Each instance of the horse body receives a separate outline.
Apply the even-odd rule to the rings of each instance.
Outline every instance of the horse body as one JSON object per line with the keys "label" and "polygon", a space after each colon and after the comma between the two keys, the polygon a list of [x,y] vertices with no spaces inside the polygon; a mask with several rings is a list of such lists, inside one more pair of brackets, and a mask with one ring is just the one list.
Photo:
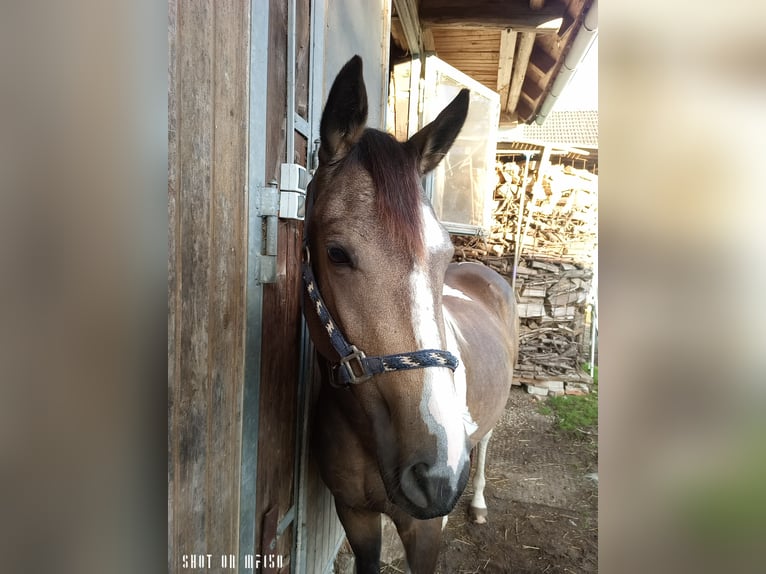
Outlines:
{"label": "horse body", "polygon": [[[504,411],[510,389],[510,375],[516,360],[517,345],[515,339],[518,328],[518,317],[512,290],[504,278],[486,266],[475,263],[454,263],[448,267],[444,283],[444,306],[446,310],[447,326],[456,334],[459,355],[466,371],[467,389],[466,398],[469,411],[478,425],[478,429],[471,435],[472,446],[491,429]],[[461,374],[456,371],[456,378]]]}
{"label": "horse body", "polygon": [[[337,511],[356,557],[357,572],[378,572],[381,540],[380,512],[390,516],[398,528],[412,573],[430,573],[435,568],[444,516],[451,511],[468,482],[470,449],[480,444],[472,510],[478,523],[484,521],[483,466],[487,440],[507,401],[516,350],[517,321],[512,291],[505,280],[489,268],[475,264],[451,264],[453,245],[422,191],[419,178],[437,165],[456,137],[467,115],[468,95],[463,92],[429,125],[404,144],[377,130],[366,129],[366,95],[358,56],[343,67],[332,87],[322,118],[320,164],[310,187],[306,232],[309,262],[317,285],[307,286],[305,305],[307,322],[317,351],[323,380],[319,398],[313,442],[323,479],[335,498]],[[436,359],[423,369],[413,351],[399,356],[396,368],[382,370],[339,389],[338,364],[342,358],[332,337],[339,328],[354,348],[378,359],[397,353],[424,349]],[[310,299],[312,289],[319,289],[324,299]],[[443,356],[459,358],[446,368]],[[321,319],[322,305],[334,320]]]}

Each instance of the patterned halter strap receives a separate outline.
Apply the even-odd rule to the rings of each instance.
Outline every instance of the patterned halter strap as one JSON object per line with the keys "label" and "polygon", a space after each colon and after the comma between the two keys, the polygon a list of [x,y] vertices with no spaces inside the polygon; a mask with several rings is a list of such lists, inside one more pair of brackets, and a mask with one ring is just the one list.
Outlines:
{"label": "patterned halter strap", "polygon": [[315,311],[326,331],[333,347],[340,358],[340,362],[332,367],[334,375],[331,379],[331,384],[336,387],[349,387],[366,381],[376,374],[395,371],[417,369],[432,367],[446,367],[454,371],[460,362],[452,353],[442,350],[428,349],[398,354],[368,357],[364,352],[348,342],[332,317],[320,294],[311,266],[308,245],[304,245],[303,278],[304,285]]}

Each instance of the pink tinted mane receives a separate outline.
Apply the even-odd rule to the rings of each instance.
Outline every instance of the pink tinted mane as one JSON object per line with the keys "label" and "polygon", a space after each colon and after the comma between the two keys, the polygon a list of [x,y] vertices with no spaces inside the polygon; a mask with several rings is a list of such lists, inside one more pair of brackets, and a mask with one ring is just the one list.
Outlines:
{"label": "pink tinted mane", "polygon": [[376,198],[377,210],[387,233],[402,249],[420,259],[424,256],[424,249],[422,233],[421,198],[416,161],[416,157],[402,144],[389,134],[373,129],[366,129],[349,154],[349,159],[357,161],[370,175],[377,190]]}

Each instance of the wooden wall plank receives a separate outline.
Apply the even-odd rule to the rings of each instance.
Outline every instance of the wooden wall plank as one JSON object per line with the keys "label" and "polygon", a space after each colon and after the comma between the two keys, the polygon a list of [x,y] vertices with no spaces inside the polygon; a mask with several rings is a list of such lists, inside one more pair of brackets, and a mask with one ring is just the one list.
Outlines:
{"label": "wooden wall plank", "polygon": [[245,266],[245,213],[247,86],[249,3],[229,0],[213,3],[203,0],[179,2],[172,0],[169,4],[169,137],[168,196],[169,232],[168,290],[169,478],[168,572],[182,572],[181,555],[197,552],[219,554],[237,552],[240,435],[244,345],[243,338]]}
{"label": "wooden wall plank", "polygon": [[209,304],[210,339],[209,346],[210,374],[208,401],[209,456],[207,484],[208,548],[219,553],[236,553],[238,539],[240,446],[240,422],[237,414],[240,408],[243,361],[245,263],[246,259],[244,190],[246,181],[246,134],[244,118],[247,104],[248,26],[247,3],[236,0],[226,0],[214,3],[215,32],[214,47],[215,59],[213,85],[214,111],[213,181],[210,224],[211,228]]}
{"label": "wooden wall plank", "polygon": [[463,50],[445,49],[438,52],[439,57],[445,60],[464,60],[474,62],[478,64],[488,64],[491,66],[497,67],[498,63],[498,55],[497,51],[488,49],[479,51],[467,49]]}
{"label": "wooden wall plank", "polygon": [[[258,515],[274,505],[278,506],[280,520],[294,502],[294,485],[297,406],[297,385],[299,377],[300,353],[300,258],[302,234],[297,221],[279,221],[278,273],[277,282],[264,286],[263,323],[267,330],[264,334],[262,349],[261,394],[261,405],[259,439]],[[278,547],[283,554],[290,555],[293,528],[278,540]]]}
{"label": "wooden wall plank", "polygon": [[488,48],[497,47],[498,33],[496,32],[491,35],[477,35],[471,34],[465,35],[449,34],[441,32],[433,32],[434,41],[436,45],[437,50],[441,47],[452,45],[457,49],[461,46],[464,47],[478,47],[485,46]]}
{"label": "wooden wall plank", "polygon": [[285,121],[286,109],[286,71],[287,3],[282,0],[268,0],[270,4],[269,11],[269,26],[268,83],[267,106],[268,110],[265,142],[266,150],[266,182],[273,178],[278,181],[280,164],[285,161],[286,153]]}
{"label": "wooden wall plank", "polygon": [[308,120],[309,75],[310,51],[310,10],[311,4],[310,0],[297,0],[296,5],[296,111],[303,118]]}
{"label": "wooden wall plank", "polygon": [[181,252],[180,271],[180,370],[176,383],[179,389],[175,417],[178,453],[176,515],[178,539],[184,553],[206,548],[206,475],[207,455],[208,339],[209,227],[209,203],[212,177],[211,150],[213,143],[212,123],[213,31],[212,5],[201,1],[182,3],[179,15],[179,90],[180,224]]}
{"label": "wooden wall plank", "polygon": [[177,424],[176,415],[176,401],[179,352],[178,348],[177,323],[181,315],[178,311],[178,281],[180,220],[178,213],[179,194],[178,137],[178,76],[177,71],[178,49],[178,9],[177,0],[168,0],[168,39],[169,57],[168,80],[168,341],[168,477],[168,572],[174,572],[179,551],[177,528],[177,523],[174,518],[177,483],[175,473],[178,463],[177,435],[174,431]]}
{"label": "wooden wall plank", "polygon": [[458,68],[467,73],[466,70],[469,69],[476,72],[485,72],[496,77],[497,67],[498,65],[497,60],[491,61],[486,61],[474,60],[469,56],[462,58],[453,57],[449,58],[446,57],[442,59],[454,67]]}
{"label": "wooden wall plank", "polygon": [[[279,503],[278,485],[273,483],[275,456],[279,447],[272,443],[272,437],[278,436],[278,424],[274,419],[275,408],[273,402],[278,389],[274,389],[267,365],[270,353],[275,352],[271,339],[276,336],[272,329],[273,324],[287,320],[285,317],[273,317],[273,305],[266,302],[267,287],[264,287],[263,313],[262,317],[263,333],[261,354],[260,406],[258,440],[258,465],[255,540],[261,541],[263,521],[266,512]],[[279,181],[279,165],[285,161],[286,71],[287,3],[279,0],[269,0],[269,35],[267,113],[265,141],[266,180],[273,179]],[[283,460],[276,464],[281,469],[292,466],[292,461]],[[283,243],[281,229],[277,238],[281,248]],[[280,514],[284,513],[288,508],[280,508]]]}

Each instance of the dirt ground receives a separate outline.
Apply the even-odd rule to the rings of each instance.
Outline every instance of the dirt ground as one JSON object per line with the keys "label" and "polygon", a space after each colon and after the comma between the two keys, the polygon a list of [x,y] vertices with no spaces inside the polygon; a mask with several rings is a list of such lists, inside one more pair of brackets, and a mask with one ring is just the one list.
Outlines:
{"label": "dirt ground", "polygon": [[[576,574],[597,572],[597,551],[598,529],[597,519],[598,489],[597,449],[595,438],[578,439],[565,436],[553,427],[553,418],[538,413],[538,400],[518,387],[513,387],[504,416],[496,427],[488,448],[485,495],[488,508],[488,524],[477,525],[468,521],[467,510],[473,492],[472,479],[450,517],[444,533],[437,572],[444,574],[492,573],[537,574],[571,573]],[[395,537],[387,528],[384,532],[383,573],[405,572],[404,560],[388,558],[397,554],[385,540]],[[351,555],[341,553],[336,562],[336,572],[350,571]]]}

